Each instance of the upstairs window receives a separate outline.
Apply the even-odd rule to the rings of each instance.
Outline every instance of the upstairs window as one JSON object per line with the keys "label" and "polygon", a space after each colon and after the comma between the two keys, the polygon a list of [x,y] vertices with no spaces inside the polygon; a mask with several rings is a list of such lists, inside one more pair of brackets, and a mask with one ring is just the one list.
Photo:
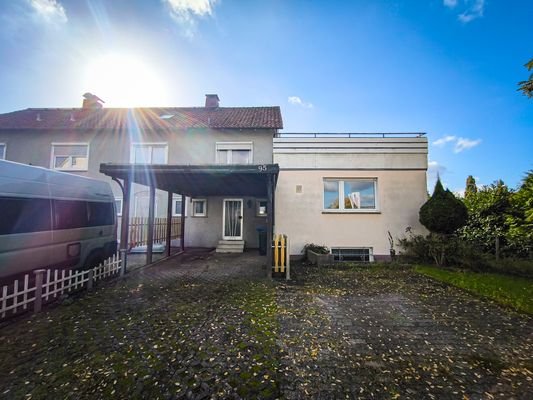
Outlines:
{"label": "upstairs window", "polygon": [[88,162],[89,146],[85,143],[56,143],[52,145],[52,160],[51,165],[52,169],[67,171],[88,171]]}
{"label": "upstairs window", "polygon": [[216,144],[216,164],[252,164],[253,160],[253,144],[250,142],[220,142]]}
{"label": "upstairs window", "polygon": [[6,144],[2,143],[0,143],[0,160],[4,160],[6,155]]}
{"label": "upstairs window", "polygon": [[131,153],[130,162],[137,164],[167,164],[168,145],[165,143],[134,143],[132,146]]}
{"label": "upstairs window", "polygon": [[347,212],[368,211],[377,211],[376,186],[376,179],[324,179],[324,202],[323,206],[325,211],[343,211]]}

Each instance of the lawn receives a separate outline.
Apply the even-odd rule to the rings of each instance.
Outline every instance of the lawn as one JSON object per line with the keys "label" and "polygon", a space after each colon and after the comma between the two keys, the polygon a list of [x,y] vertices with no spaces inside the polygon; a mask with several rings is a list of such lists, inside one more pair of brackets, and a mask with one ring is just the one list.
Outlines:
{"label": "lawn", "polygon": [[493,273],[481,273],[465,271],[452,270],[428,266],[417,266],[414,271],[439,281],[447,283],[460,288],[477,295],[493,300],[498,303],[504,305],[509,306],[518,311],[533,314],[533,281],[529,279],[499,274]]}

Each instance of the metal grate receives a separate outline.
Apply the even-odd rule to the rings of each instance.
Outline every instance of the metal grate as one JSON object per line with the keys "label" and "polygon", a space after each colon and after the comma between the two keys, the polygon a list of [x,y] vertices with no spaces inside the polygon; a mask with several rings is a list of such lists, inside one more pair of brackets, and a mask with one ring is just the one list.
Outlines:
{"label": "metal grate", "polygon": [[340,262],[344,261],[367,262],[373,262],[373,257],[372,248],[332,248],[331,251],[334,257],[334,261],[338,261]]}

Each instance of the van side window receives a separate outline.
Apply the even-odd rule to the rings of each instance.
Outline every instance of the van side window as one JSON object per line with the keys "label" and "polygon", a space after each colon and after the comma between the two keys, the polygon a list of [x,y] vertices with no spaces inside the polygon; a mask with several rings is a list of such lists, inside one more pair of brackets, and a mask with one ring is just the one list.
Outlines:
{"label": "van side window", "polygon": [[0,235],[24,233],[46,231],[51,229],[51,218],[50,201],[46,199],[30,198],[32,199],[22,198],[18,198],[0,197]]}
{"label": "van side window", "polygon": [[114,212],[113,203],[93,202],[87,202],[88,218],[88,226],[114,225]]}
{"label": "van side window", "polygon": [[87,210],[86,201],[58,200],[53,200],[54,206],[54,212],[55,220],[54,229],[58,230],[65,229],[83,228],[88,226]]}

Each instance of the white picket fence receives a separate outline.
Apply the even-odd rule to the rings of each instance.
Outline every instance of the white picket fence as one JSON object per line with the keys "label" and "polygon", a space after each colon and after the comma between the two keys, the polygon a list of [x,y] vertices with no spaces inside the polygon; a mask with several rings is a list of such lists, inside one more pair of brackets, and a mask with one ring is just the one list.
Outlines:
{"label": "white picket fence", "polygon": [[58,270],[50,269],[46,270],[42,269],[33,271],[34,279],[30,279],[30,274],[26,274],[23,280],[14,280],[13,284],[3,286],[0,298],[0,317],[2,318],[28,310],[29,305],[33,303],[33,311],[40,312],[43,302],[49,302],[64,294],[77,290],[86,289],[92,289],[94,283],[107,277],[114,276],[120,272],[122,263],[119,254],[115,254],[98,266],[87,270]]}

